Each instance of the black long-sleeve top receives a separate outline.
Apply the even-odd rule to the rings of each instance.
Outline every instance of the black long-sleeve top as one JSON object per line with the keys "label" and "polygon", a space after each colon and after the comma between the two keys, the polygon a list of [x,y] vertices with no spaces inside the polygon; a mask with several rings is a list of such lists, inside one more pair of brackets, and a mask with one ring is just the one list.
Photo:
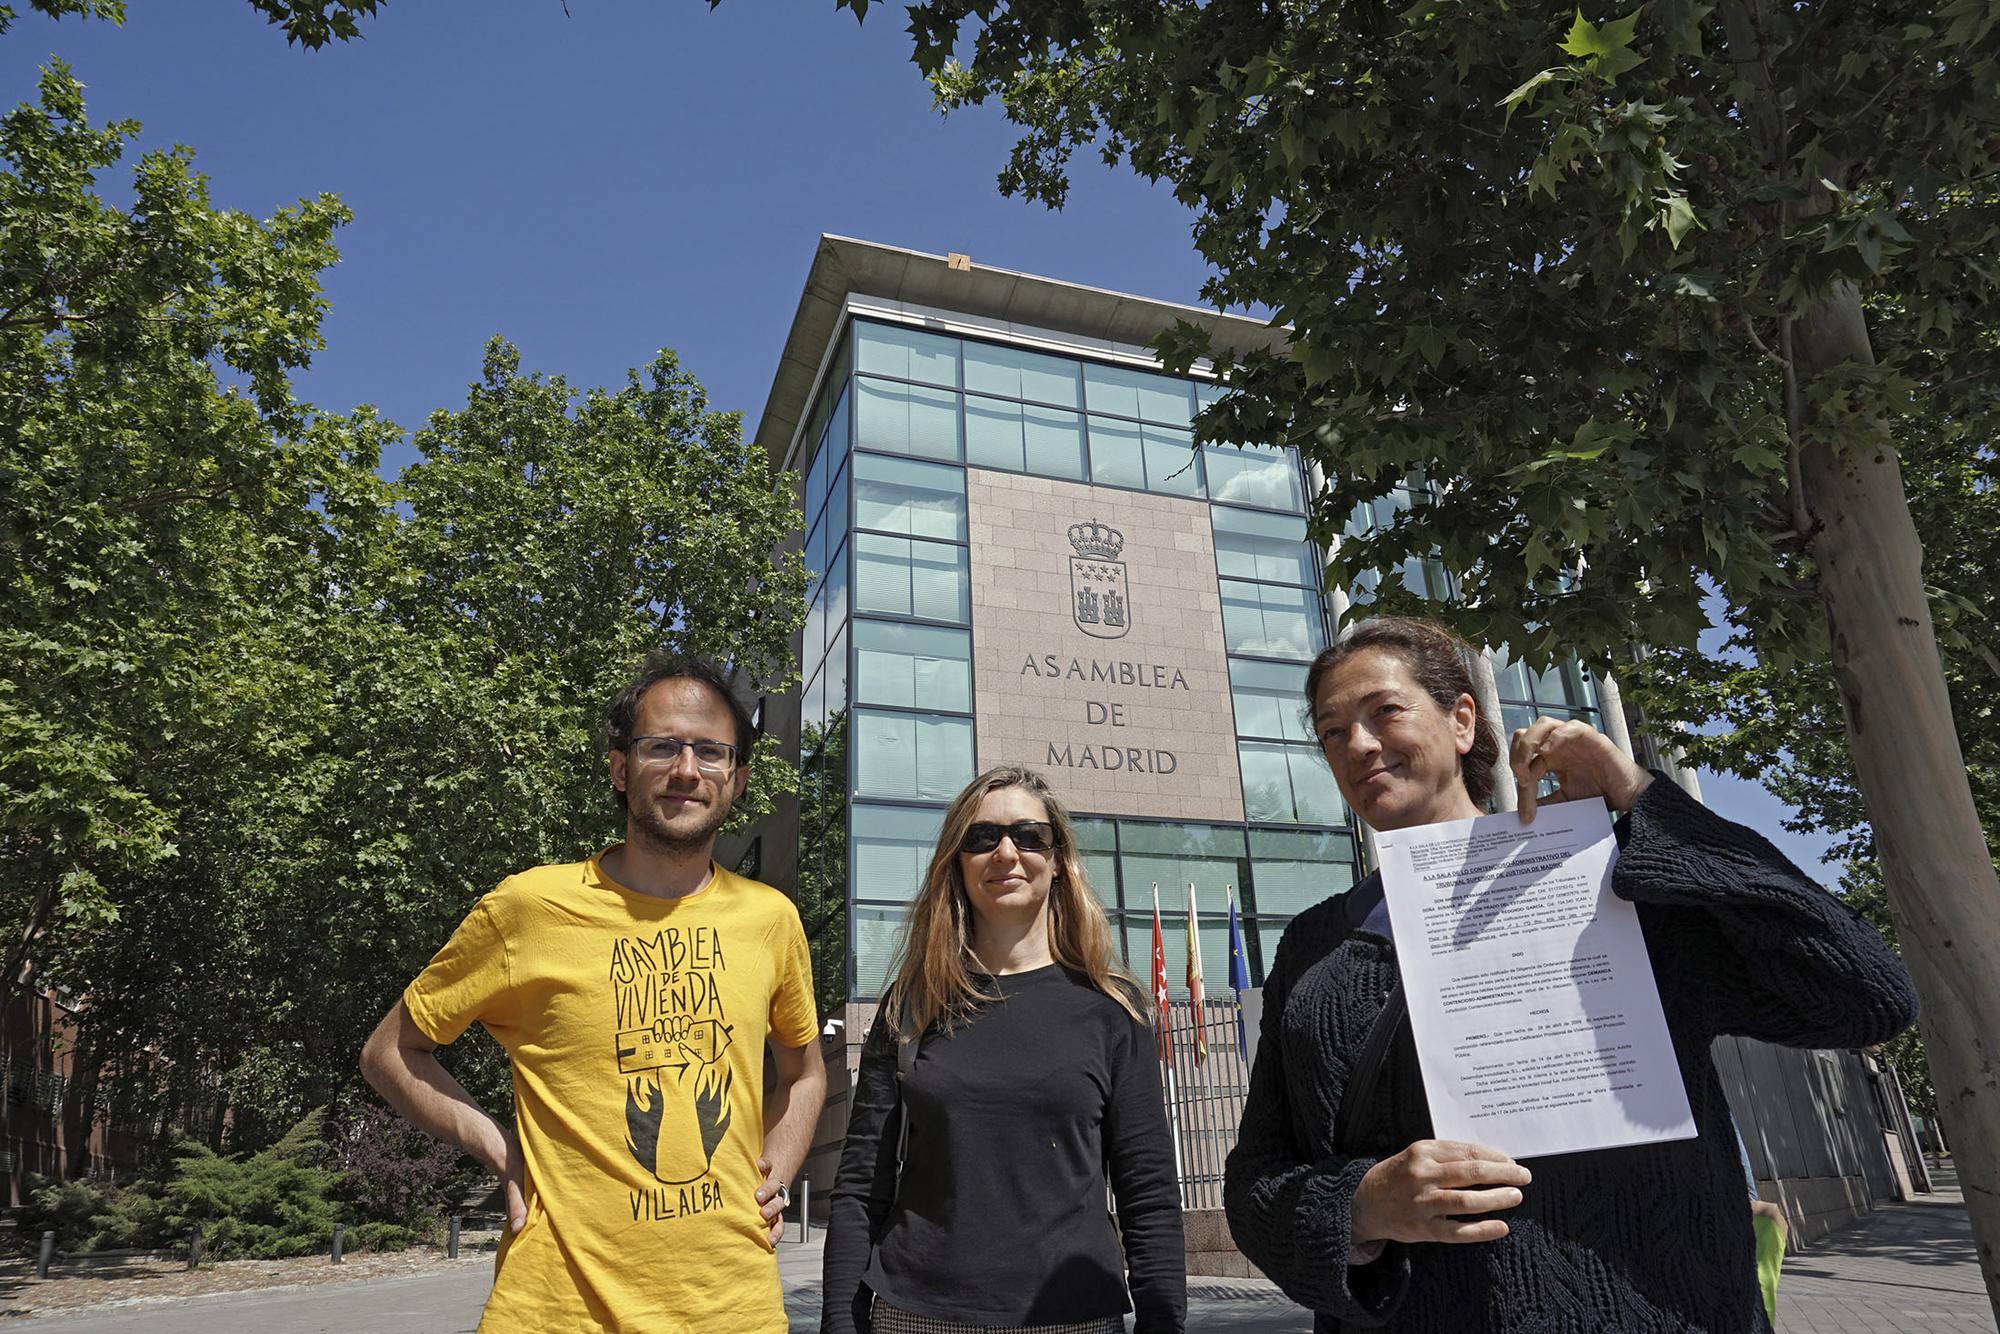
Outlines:
{"label": "black long-sleeve top", "polygon": [[[864,1044],[831,1211],[823,1263],[822,1334],[848,1334],[865,1326],[865,1288],[902,1309],[932,1318],[999,1326],[1069,1323],[1136,1311],[1136,1334],[1179,1334],[1185,1321],[1185,1253],[1173,1153],[1150,1031],[1081,975],[1054,966],[980,981],[983,990],[1000,995],[950,1032],[928,1031],[899,1101],[895,1037],[885,1009]],[[895,1175],[896,1143],[906,1111],[911,1127],[900,1190]],[[1107,1179],[1118,1204],[1116,1225],[1105,1208]]]}
{"label": "black long-sleeve top", "polygon": [[1232,1233],[1246,1256],[1316,1317],[1316,1331],[1365,1328],[1420,1334],[1464,1330],[1545,1334],[1768,1331],[1754,1271],[1755,1246],[1727,1103],[1709,1053],[1712,1038],[1734,1033],[1788,1046],[1842,1048],[1886,1041],[1913,1021],[1917,1002],[1907,974],[1877,933],[1754,832],[1718,817],[1668,781],[1654,781],[1617,828],[1621,849],[1613,874],[1613,890],[1636,905],[1699,1136],[1689,1140],[1536,1158],[1522,1204],[1503,1213],[1510,1234],[1489,1244],[1389,1243],[1374,1263],[1349,1265],[1354,1190],[1370,1166],[1433,1133],[1415,1051],[1407,1031],[1388,1049],[1374,1097],[1356,1118],[1353,1145],[1333,1144],[1332,1129],[1348,1071],[1398,975],[1393,943],[1352,923],[1343,898],[1331,899],[1295,919],[1283,937],[1266,985],[1261,1037],[1239,1139],[1226,1167],[1225,1204]]}

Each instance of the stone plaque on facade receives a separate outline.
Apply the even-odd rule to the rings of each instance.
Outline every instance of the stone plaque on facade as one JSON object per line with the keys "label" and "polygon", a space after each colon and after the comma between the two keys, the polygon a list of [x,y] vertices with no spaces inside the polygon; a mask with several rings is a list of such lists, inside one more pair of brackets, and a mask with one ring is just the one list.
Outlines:
{"label": "stone plaque on facade", "polygon": [[968,472],[976,738],[979,767],[1016,762],[1040,770],[1074,811],[1201,821],[1241,821],[1243,806],[1208,508],[1203,502],[971,468]]}

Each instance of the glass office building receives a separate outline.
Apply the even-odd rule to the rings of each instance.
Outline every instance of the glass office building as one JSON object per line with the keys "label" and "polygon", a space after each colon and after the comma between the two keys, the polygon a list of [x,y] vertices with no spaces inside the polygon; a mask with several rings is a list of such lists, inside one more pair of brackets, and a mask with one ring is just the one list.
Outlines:
{"label": "glass office building", "polygon": [[[773,710],[775,729],[800,757],[802,797],[767,826],[758,848],[764,878],[846,902],[846,997],[877,999],[948,801],[982,768],[1012,761],[1040,769],[1077,814],[1083,862],[1136,974],[1148,971],[1154,886],[1158,884],[1172,990],[1182,989],[1188,882],[1196,884],[1210,989],[1227,985],[1226,893],[1240,906],[1251,984],[1259,985],[1286,922],[1361,874],[1364,849],[1300,710],[1306,664],[1325,646],[1342,594],[1322,591],[1323,555],[1307,538],[1310,479],[1289,447],[1194,446],[1191,420],[1219,391],[1211,381],[1160,374],[1144,342],[1175,319],[1194,319],[1236,351],[1274,342],[1265,324],[830,236],[823,238],[759,434],[768,453],[800,478],[810,585],[797,712]],[[1536,673],[1501,659],[1492,677],[1505,726],[1534,712],[1596,714],[1592,682],[1576,669]],[[1416,562],[1393,576],[1442,586],[1443,572]]]}

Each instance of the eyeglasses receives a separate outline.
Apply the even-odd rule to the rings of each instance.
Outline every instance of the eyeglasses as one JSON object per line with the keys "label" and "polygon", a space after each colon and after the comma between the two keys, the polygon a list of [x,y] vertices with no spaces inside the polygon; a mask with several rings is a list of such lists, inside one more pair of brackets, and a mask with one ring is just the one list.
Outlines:
{"label": "eyeglasses", "polygon": [[735,766],[739,752],[737,746],[710,740],[686,741],[672,736],[647,736],[633,738],[626,746],[628,754],[635,763],[643,765],[672,765],[677,763],[683,751],[692,751],[697,768],[707,773],[726,773]]}
{"label": "eyeglasses", "polygon": [[1021,821],[1010,825],[982,822],[969,825],[959,846],[959,851],[968,854],[984,854],[996,849],[1003,838],[1010,838],[1018,852],[1044,853],[1053,850],[1057,844],[1052,823],[1040,821]]}

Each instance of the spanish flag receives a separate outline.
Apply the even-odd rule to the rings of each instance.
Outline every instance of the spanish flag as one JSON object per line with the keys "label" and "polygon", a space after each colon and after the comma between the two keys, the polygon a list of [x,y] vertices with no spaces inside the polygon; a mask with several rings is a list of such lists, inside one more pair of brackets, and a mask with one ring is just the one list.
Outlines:
{"label": "spanish flag", "polygon": [[1199,925],[1194,882],[1188,882],[1187,959],[1187,982],[1194,1022],[1194,1058],[1197,1065],[1205,1060],[1207,1052],[1202,960],[1199,939]]}

